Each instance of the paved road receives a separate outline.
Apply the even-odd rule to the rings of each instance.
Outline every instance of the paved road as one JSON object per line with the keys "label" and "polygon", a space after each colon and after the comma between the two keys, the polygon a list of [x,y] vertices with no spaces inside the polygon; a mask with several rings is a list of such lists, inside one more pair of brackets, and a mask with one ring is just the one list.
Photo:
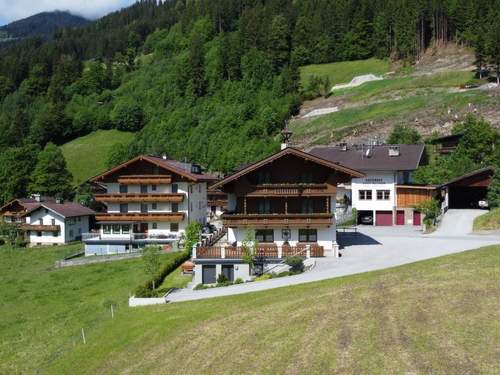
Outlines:
{"label": "paved road", "polygon": [[472,233],[473,226],[473,222],[475,218],[487,212],[488,211],[476,209],[450,209],[444,216],[442,221],[439,227],[431,236],[459,236],[464,234],[468,234]]}
{"label": "paved road", "polygon": [[173,292],[166,299],[171,302],[177,302],[233,295],[259,291],[286,286],[322,280],[364,272],[382,269],[440,256],[500,243],[500,235],[468,235],[452,236],[446,231],[431,235],[423,235],[413,226],[391,227],[368,227],[362,227],[358,234],[348,233],[339,235],[339,240],[343,245],[341,259],[330,256],[323,258],[318,258],[314,269],[300,275],[243,284],[227,287],[196,291],[188,289],[184,289]]}

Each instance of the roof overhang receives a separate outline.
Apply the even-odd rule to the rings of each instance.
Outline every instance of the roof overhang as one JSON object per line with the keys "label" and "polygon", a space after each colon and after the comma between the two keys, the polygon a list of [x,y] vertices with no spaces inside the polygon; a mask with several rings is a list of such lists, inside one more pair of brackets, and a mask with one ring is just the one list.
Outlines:
{"label": "roof overhang", "polygon": [[293,155],[324,166],[339,172],[344,173],[353,177],[365,177],[364,173],[358,171],[338,164],[291,147],[288,147],[268,157],[249,165],[242,169],[228,176],[212,185],[210,189],[219,189],[225,185],[265,165],[286,155]]}
{"label": "roof overhang", "polygon": [[441,188],[445,187],[458,182],[464,179],[465,179],[484,173],[489,172],[492,174],[496,173],[495,172],[495,168],[491,167],[486,167],[468,173],[453,179],[439,186]]}

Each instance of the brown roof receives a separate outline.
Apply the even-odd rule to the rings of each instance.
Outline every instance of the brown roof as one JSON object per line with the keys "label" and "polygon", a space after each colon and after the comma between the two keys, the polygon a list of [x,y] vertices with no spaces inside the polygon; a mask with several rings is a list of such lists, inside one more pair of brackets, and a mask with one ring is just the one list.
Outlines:
{"label": "brown roof", "polygon": [[210,189],[218,189],[230,182],[271,162],[283,156],[291,154],[322,165],[329,168],[345,173],[354,177],[363,177],[364,174],[353,169],[336,164],[317,156],[307,153],[295,148],[287,147],[287,148],[255,163],[251,164],[240,170],[228,176],[212,185]]}
{"label": "brown roof", "polygon": [[78,203],[72,202],[57,203],[55,202],[41,202],[39,208],[43,207],[55,212],[62,216],[66,218],[81,216],[91,216],[95,214],[95,212],[89,208],[82,205]]}
{"label": "brown roof", "polygon": [[[311,154],[341,165],[361,171],[373,170],[386,171],[411,171],[418,168],[425,147],[422,143],[417,145],[379,145],[371,146],[372,150],[369,157],[365,156],[368,146],[351,146],[346,150],[339,146],[329,147],[319,147],[313,148],[310,152]],[[398,146],[400,150],[400,156],[389,156],[389,148]]]}
{"label": "brown roof", "polygon": [[441,185],[440,187],[444,187],[460,181],[467,178],[486,173],[491,176],[495,173],[495,169],[492,167],[485,167],[465,174],[456,178],[453,179]]}
{"label": "brown roof", "polygon": [[180,162],[175,160],[165,159],[160,157],[145,155],[140,155],[134,158],[111,169],[89,179],[92,182],[96,182],[137,161],[144,160],[172,172],[182,176],[190,180],[197,182],[209,182],[217,180],[217,177],[201,173],[202,174],[196,174],[191,172],[191,168],[192,164]]}

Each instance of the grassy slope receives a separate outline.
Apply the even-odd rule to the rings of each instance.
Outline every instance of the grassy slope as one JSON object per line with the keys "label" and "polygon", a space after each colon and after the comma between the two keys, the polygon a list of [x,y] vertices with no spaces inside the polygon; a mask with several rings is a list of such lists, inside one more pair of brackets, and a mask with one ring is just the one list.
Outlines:
{"label": "grassy slope", "polygon": [[474,221],[474,231],[489,230],[500,230],[500,208],[497,208],[476,218]]}
{"label": "grassy slope", "polygon": [[[114,304],[117,315],[128,310],[127,299],[129,292],[146,279],[141,260],[135,259],[103,264],[55,269],[54,262],[66,255],[74,253],[81,248],[81,244],[61,247],[53,247],[22,250],[11,250],[5,247],[0,247],[0,338],[0,374],[33,373],[45,370],[52,362],[69,353],[81,341],[80,330],[84,327],[89,340],[93,340],[103,323],[110,319],[110,303]],[[165,260],[169,255],[163,255]]]}
{"label": "grassy slope", "polygon": [[134,133],[123,132],[116,130],[100,130],[76,139],[68,143],[64,144],[61,148],[71,173],[73,174],[75,183],[79,184],[91,177],[105,170],[108,153],[114,145],[122,143],[130,143],[134,137]]}
{"label": "grassy slope", "polygon": [[62,357],[54,357],[49,373],[157,373],[161,372],[178,373],[380,373],[493,373],[500,368],[498,345],[500,335],[500,245],[381,271],[245,295],[137,309],[120,309],[114,321],[107,319],[89,334],[87,346],[78,343],[71,352],[61,353]]}
{"label": "grassy slope", "polygon": [[341,62],[325,64],[311,65],[305,66],[300,68],[301,77],[301,81],[303,88],[307,83],[312,75],[316,75],[321,77],[328,76],[332,85],[350,82],[355,76],[367,74],[371,73],[377,75],[384,74],[390,70],[390,64],[388,60],[382,60],[371,58],[372,59],[345,62]]}

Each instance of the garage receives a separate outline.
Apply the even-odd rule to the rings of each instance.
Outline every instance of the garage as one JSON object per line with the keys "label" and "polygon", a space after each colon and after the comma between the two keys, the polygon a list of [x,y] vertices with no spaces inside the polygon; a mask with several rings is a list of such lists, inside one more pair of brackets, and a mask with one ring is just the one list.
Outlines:
{"label": "garage", "polygon": [[392,216],[392,211],[376,211],[376,219],[375,224],[378,226],[392,226],[393,220]]}
{"label": "garage", "polygon": [[420,226],[422,223],[421,212],[417,211],[413,211],[413,225],[418,226]]}
{"label": "garage", "polygon": [[216,283],[216,266],[214,265],[203,265],[202,268],[202,283],[205,284],[212,284]]}
{"label": "garage", "polygon": [[373,225],[374,222],[373,211],[360,210],[359,212],[358,210],[358,224],[371,225]]}
{"label": "garage", "polygon": [[404,225],[405,223],[405,213],[406,212],[398,210],[396,214],[396,225]]}
{"label": "garage", "polygon": [[494,172],[493,168],[484,168],[479,170],[472,172],[452,180],[442,186],[445,190],[448,200],[448,208],[455,209],[479,208],[479,202],[486,200],[487,191],[491,181]]}

